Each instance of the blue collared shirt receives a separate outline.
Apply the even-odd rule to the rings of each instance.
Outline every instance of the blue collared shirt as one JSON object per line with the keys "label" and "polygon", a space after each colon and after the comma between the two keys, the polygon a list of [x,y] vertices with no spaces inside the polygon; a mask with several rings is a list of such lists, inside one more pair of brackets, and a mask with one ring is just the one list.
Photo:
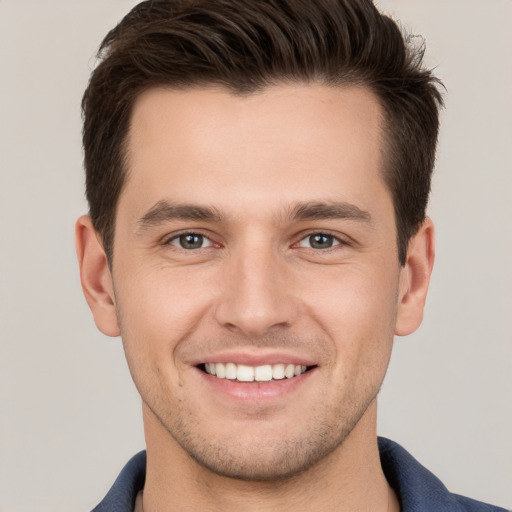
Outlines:
{"label": "blue collared shirt", "polygon": [[[394,442],[384,438],[379,438],[378,442],[382,467],[387,480],[396,493],[401,505],[401,512],[507,512],[505,509],[481,502],[462,496],[450,493],[438,478],[425,468],[401,446]],[[105,498],[92,512],[133,512],[137,493],[144,488],[146,461],[146,452],[142,451],[133,457],[123,469]]]}

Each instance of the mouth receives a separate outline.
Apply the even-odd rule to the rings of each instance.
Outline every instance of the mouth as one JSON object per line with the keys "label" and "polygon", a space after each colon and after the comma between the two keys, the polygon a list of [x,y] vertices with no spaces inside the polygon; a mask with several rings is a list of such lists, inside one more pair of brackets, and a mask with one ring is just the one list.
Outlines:
{"label": "mouth", "polygon": [[219,379],[225,379],[243,383],[258,382],[271,382],[298,377],[316,367],[310,366],[280,363],[276,364],[269,364],[256,366],[252,366],[230,362],[222,363],[211,363],[208,362],[198,365],[198,368],[204,372]]}

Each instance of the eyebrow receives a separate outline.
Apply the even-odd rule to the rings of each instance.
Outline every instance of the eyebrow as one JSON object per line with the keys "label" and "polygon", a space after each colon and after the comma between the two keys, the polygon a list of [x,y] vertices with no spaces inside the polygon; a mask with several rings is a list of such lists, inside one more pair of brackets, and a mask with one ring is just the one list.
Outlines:
{"label": "eyebrow", "polygon": [[[222,214],[214,207],[182,203],[175,203],[164,200],[160,200],[138,220],[139,232],[143,232],[147,229],[174,220],[187,220],[209,222],[222,222]],[[292,220],[313,220],[336,219],[346,219],[371,223],[372,219],[370,213],[352,204],[344,202],[299,202],[288,209],[283,217]]]}
{"label": "eyebrow", "polygon": [[221,218],[220,214],[215,208],[211,207],[188,204],[181,204],[172,203],[166,200],[162,200],[158,202],[138,220],[139,230],[143,231],[148,228],[159,225],[172,220],[189,220],[213,222],[220,222]]}
{"label": "eyebrow", "polygon": [[372,218],[369,212],[361,209],[356,205],[344,202],[306,202],[304,203],[299,203],[290,210],[287,217],[299,220],[313,220],[336,219],[345,219],[372,223]]}

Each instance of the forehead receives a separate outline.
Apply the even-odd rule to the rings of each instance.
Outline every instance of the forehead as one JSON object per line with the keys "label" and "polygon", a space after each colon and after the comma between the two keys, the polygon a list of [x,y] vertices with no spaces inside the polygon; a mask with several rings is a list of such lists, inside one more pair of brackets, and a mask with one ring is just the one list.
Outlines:
{"label": "forehead", "polygon": [[380,170],[381,160],[381,109],[377,99],[371,92],[363,88],[281,84],[250,95],[236,95],[223,88],[202,88],[183,90],[156,88],[141,93],[134,106],[128,139],[127,184],[121,198],[145,206],[165,198],[196,203],[224,203],[226,209],[244,208],[249,203],[266,207],[273,198],[280,201],[343,200],[370,202],[372,194],[383,186]]}

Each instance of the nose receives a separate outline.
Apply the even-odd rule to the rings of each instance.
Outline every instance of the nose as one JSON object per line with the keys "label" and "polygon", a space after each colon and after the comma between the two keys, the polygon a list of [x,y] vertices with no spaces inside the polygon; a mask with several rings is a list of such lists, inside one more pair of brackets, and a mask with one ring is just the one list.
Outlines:
{"label": "nose", "polygon": [[235,254],[226,261],[225,270],[215,313],[217,322],[225,328],[238,333],[253,337],[263,335],[276,328],[285,328],[291,326],[298,316],[299,304],[294,292],[294,283],[284,258],[269,247],[257,249],[246,247]]}

